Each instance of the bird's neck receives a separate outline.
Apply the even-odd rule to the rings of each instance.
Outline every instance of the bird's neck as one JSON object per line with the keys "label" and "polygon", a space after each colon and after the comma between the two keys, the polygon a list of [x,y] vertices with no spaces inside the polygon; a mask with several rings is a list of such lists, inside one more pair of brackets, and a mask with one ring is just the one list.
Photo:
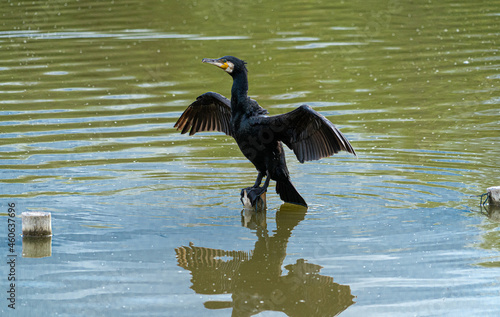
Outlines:
{"label": "bird's neck", "polygon": [[233,83],[231,93],[231,104],[234,110],[240,110],[239,108],[246,103],[248,90],[248,82],[247,75],[245,71],[233,76]]}

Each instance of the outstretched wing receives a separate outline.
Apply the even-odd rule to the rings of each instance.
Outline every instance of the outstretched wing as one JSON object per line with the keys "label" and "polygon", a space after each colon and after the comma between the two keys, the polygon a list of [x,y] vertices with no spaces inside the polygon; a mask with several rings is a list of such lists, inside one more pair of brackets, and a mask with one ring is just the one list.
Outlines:
{"label": "outstretched wing", "polygon": [[231,121],[231,111],[230,100],[217,93],[211,92],[207,92],[207,93],[200,95],[183,113],[173,127],[185,134],[188,130],[190,136],[198,132],[211,131],[217,131],[222,132],[230,136],[232,136],[230,121]]}
{"label": "outstretched wing", "polygon": [[300,162],[315,160],[330,156],[341,151],[346,151],[355,155],[355,151],[347,139],[330,121],[307,105],[303,105],[288,113],[269,117],[264,120],[268,122],[271,130],[277,138],[287,145],[293,151]]}

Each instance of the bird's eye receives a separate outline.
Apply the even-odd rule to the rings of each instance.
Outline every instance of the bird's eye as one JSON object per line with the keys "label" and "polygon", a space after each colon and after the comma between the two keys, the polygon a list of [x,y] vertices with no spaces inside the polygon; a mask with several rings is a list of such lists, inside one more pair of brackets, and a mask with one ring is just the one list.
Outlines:
{"label": "bird's eye", "polygon": [[222,64],[223,63],[226,63],[228,61],[225,59],[221,59]]}

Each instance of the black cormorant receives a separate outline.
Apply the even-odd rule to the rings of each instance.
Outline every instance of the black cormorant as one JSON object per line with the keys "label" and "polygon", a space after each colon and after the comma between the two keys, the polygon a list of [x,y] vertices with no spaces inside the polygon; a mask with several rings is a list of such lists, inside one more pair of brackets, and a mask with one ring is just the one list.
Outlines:
{"label": "black cormorant", "polygon": [[[248,197],[253,206],[260,195],[266,191],[271,178],[276,181],[276,191],[284,202],[307,206],[306,202],[297,191],[291,182],[285,159],[282,143],[286,144],[295,154],[299,162],[314,160],[330,156],[342,150],[357,155],[348,140],[330,121],[307,105],[303,105],[288,113],[268,117],[268,111],[259,106],[257,102],[247,96],[248,88],[247,70],[244,61],[232,56],[226,56],[218,59],[203,58],[202,62],[214,65],[222,69],[232,76],[233,80],[230,100],[217,93],[207,92],[198,97],[183,113],[174,126],[183,134],[189,131],[190,135],[204,131],[220,131],[234,138],[243,154],[252,162],[258,171],[258,175],[254,185],[245,189]],[[267,176],[264,185],[259,187],[264,176]]]}

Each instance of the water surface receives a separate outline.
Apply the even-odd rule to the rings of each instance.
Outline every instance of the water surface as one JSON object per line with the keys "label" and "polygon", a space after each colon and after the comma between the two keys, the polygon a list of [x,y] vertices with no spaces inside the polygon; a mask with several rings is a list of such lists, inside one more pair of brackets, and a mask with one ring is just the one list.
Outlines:
{"label": "water surface", "polygon": [[[132,1],[67,1],[8,2],[0,7],[0,153],[2,217],[7,222],[7,203],[15,202],[19,216],[22,211],[50,211],[53,219],[52,256],[41,258],[21,257],[21,236],[17,236],[17,307],[13,313],[3,301],[0,311],[18,316],[195,316],[336,316],[496,316],[500,311],[500,240],[498,214],[480,210],[477,195],[500,183],[498,172],[500,132],[500,62],[498,46],[500,7],[499,1],[406,3],[401,1],[268,2]],[[294,183],[310,206],[307,211],[282,203],[272,188],[269,192],[267,214],[254,215],[242,212],[239,190],[254,183],[256,172],[232,139],[219,133],[180,135],[172,126],[183,111],[200,93],[216,91],[230,97],[231,78],[216,68],[202,64],[200,59],[231,54],[248,61],[250,95],[272,114],[285,113],[304,103],[312,106],[336,124],[350,140],[359,157],[342,154],[301,165],[287,149],[288,164]],[[0,231],[7,238],[6,224]]]}

